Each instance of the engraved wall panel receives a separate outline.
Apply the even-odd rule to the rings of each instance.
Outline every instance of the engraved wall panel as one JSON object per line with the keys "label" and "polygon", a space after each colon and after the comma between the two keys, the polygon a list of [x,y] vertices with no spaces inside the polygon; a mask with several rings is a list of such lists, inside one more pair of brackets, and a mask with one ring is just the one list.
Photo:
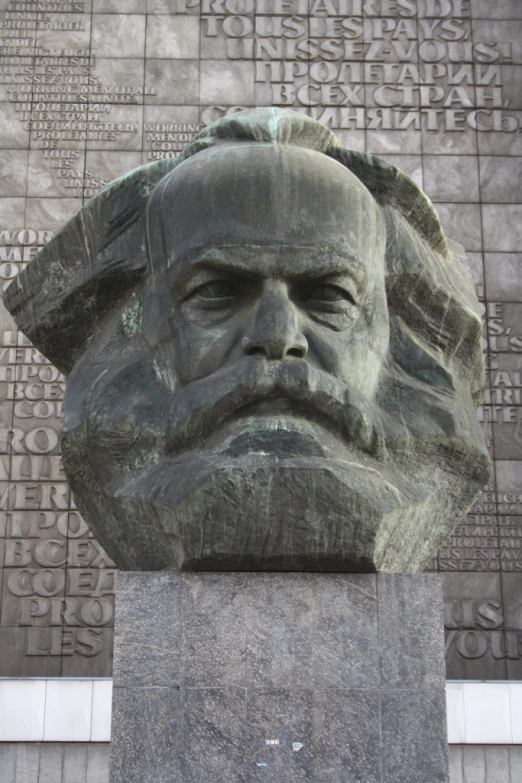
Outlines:
{"label": "engraved wall panel", "polygon": [[[222,115],[251,106],[271,105],[294,108],[329,126],[346,146],[380,155],[412,176],[434,201],[447,232],[467,249],[484,316],[484,346],[489,379],[485,403],[479,412],[495,467],[489,486],[430,565],[446,574],[446,624],[449,677],[505,679],[522,677],[522,288],[521,280],[522,60],[520,3],[509,0],[165,0],[93,0],[70,2],[0,0],[0,284],[4,288],[73,213],[110,180],[142,163],[175,156],[200,128]],[[65,378],[21,336],[0,304],[0,675],[110,675],[115,569],[78,514],[61,470],[58,433]]]}

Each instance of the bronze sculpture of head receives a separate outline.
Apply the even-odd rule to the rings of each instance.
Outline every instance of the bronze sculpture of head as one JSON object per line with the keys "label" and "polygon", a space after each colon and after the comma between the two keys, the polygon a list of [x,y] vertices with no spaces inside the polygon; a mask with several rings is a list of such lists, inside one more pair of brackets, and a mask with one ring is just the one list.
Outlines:
{"label": "bronze sculpture of head", "polygon": [[119,567],[127,569],[418,571],[444,540],[487,480],[490,466],[474,411],[482,393],[481,325],[473,288],[458,248],[449,248],[432,205],[416,185],[398,170],[371,156],[344,150],[328,130],[300,113],[261,108],[227,117],[204,130],[176,161],[163,161],[138,169],[107,187],[84,207],[8,290],[5,301],[22,329],[58,367],[69,374],[62,424],[64,466],[79,508]]}

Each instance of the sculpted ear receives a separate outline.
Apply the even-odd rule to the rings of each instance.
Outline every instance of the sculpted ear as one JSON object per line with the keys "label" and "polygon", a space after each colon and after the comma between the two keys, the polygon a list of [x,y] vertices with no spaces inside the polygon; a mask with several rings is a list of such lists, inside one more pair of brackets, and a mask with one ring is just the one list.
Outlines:
{"label": "sculpted ear", "polygon": [[4,295],[4,302],[19,327],[39,350],[63,373],[68,374],[91,340],[101,317],[119,308],[122,296],[138,282],[146,270],[147,258],[145,243],[145,216],[147,201],[156,184],[178,164],[179,160],[166,159],[141,167],[111,183],[84,206],[11,284]]}

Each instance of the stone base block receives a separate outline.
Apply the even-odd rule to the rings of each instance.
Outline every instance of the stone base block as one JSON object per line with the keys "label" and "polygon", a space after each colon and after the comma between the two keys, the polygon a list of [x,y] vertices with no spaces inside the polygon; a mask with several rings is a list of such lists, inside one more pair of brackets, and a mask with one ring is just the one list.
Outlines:
{"label": "stone base block", "polygon": [[126,573],[118,574],[111,763],[111,783],[207,783],[211,781],[285,783],[448,783],[441,579],[436,575],[248,573]]}

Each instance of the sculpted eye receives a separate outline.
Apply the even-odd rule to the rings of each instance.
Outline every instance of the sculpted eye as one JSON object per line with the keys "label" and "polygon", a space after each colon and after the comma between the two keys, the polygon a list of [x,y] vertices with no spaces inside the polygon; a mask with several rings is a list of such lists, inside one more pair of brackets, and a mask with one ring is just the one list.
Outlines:
{"label": "sculpted eye", "polygon": [[356,303],[351,293],[344,288],[331,284],[323,283],[308,289],[305,293],[304,299],[311,304],[316,303],[339,303],[348,302],[355,306]]}
{"label": "sculpted eye", "polygon": [[233,297],[237,292],[233,284],[228,282],[227,280],[214,280],[200,286],[194,291],[194,295],[204,299],[223,299]]}
{"label": "sculpted eye", "polygon": [[315,294],[315,298],[325,301],[338,301],[345,299],[351,298],[346,292],[339,288],[335,286],[327,284],[319,285]]}

